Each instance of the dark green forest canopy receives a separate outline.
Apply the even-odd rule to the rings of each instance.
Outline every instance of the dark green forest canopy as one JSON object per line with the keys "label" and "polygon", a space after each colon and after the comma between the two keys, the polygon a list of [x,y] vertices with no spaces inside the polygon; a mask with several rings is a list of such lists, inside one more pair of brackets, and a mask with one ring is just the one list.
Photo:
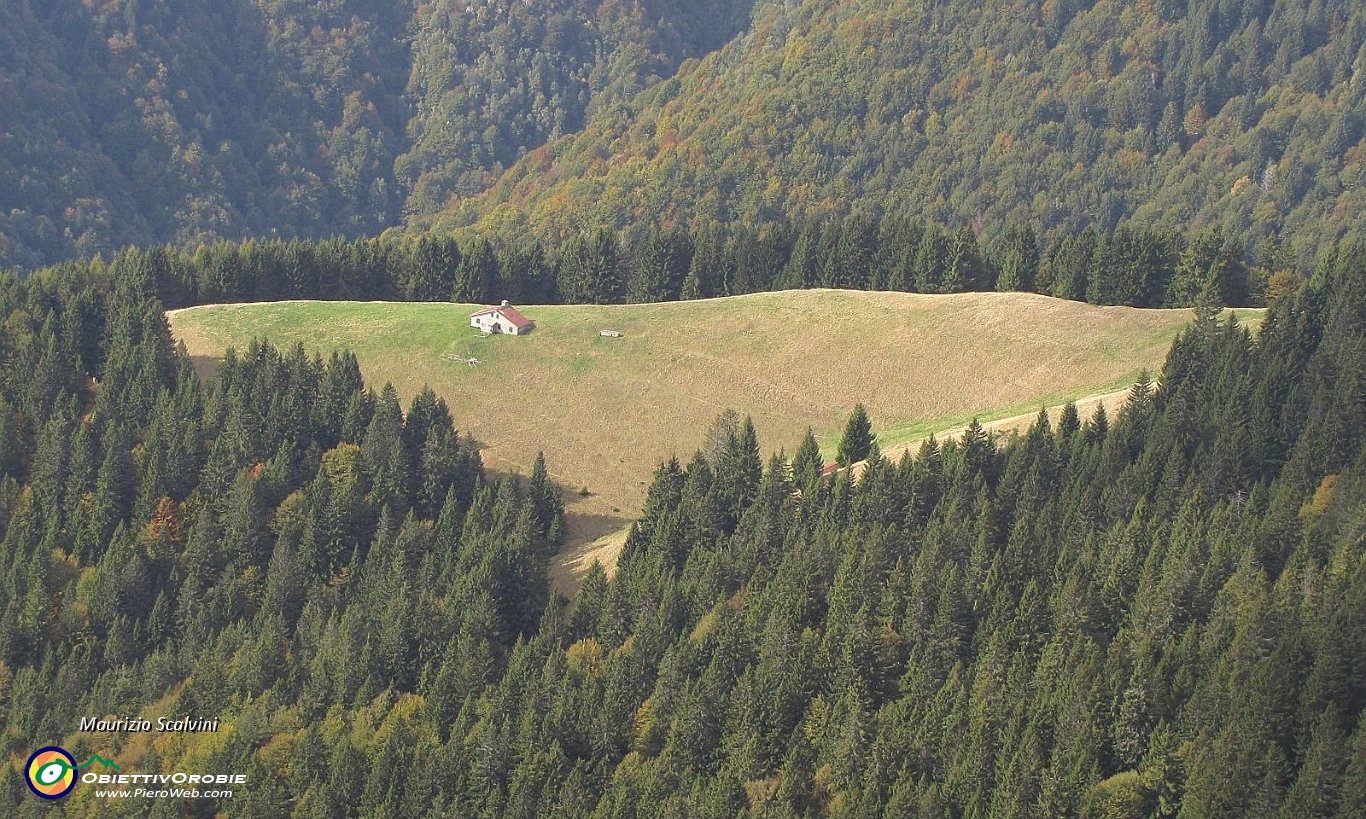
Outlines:
{"label": "dark green forest canopy", "polygon": [[[30,748],[62,740],[79,754],[113,754],[127,770],[175,770],[186,764],[245,773],[251,783],[224,804],[163,802],[162,814],[326,817],[565,816],[1360,817],[1366,810],[1366,291],[1366,245],[1328,246],[1314,275],[1273,309],[1257,336],[1207,313],[1174,344],[1156,389],[1144,382],[1119,418],[1041,420],[1011,442],[971,433],[892,464],[875,458],[861,478],[820,475],[818,459],[761,460],[751,426],[739,424],[707,454],[661,462],[613,579],[594,569],[572,603],[549,595],[544,568],[561,535],[562,505],[540,462],[526,481],[489,474],[441,401],[425,392],[404,413],[389,389],[366,389],[351,355],[324,361],[254,343],[201,382],[171,340],[151,278],[134,270],[101,276],[69,266],[0,282],[0,700],[0,815],[44,816],[16,768]],[[80,715],[136,715],[149,708],[222,719],[220,732],[173,743],[74,735]],[[63,807],[75,814],[141,815],[131,799],[100,804],[80,785]]]}
{"label": "dark green forest canopy", "polygon": [[850,212],[895,213],[957,228],[971,226],[990,244],[1014,225],[1032,224],[1042,235],[1111,232],[1125,219],[1197,233],[1216,226],[1250,253],[1265,237],[1280,236],[1301,266],[1366,208],[1366,83],[1366,9],[1354,0],[1161,1],[1019,0],[1002,4],[854,0],[621,2],[590,0],[316,0],[54,3],[17,0],[0,6],[0,267],[25,267],[168,242],[184,247],[220,239],[372,236],[393,225],[483,226],[502,236],[531,232],[555,244],[593,224],[635,230],[642,226],[818,221]]}

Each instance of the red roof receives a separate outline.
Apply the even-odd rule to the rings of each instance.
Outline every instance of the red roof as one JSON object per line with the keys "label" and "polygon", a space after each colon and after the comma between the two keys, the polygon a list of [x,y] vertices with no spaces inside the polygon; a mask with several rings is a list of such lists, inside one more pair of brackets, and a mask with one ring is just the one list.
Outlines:
{"label": "red roof", "polygon": [[472,317],[491,313],[505,320],[518,329],[522,329],[532,324],[531,320],[527,319],[524,315],[511,306],[497,306],[478,311],[472,315]]}
{"label": "red roof", "polygon": [[532,322],[513,307],[498,307],[497,313],[503,318],[519,329],[529,326]]}

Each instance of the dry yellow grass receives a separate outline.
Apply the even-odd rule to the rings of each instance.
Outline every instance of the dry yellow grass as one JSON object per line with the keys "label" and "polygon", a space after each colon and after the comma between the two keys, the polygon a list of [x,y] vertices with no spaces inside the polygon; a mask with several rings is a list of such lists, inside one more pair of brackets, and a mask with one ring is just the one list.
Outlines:
{"label": "dry yellow grass", "polygon": [[[172,329],[193,354],[210,361],[258,336],[286,346],[300,340],[311,350],[353,349],[370,383],[392,382],[405,399],[428,383],[449,402],[458,425],[481,442],[487,466],[525,471],[539,450],[545,451],[552,475],[572,491],[587,486],[590,496],[570,495],[572,520],[579,546],[606,536],[640,508],[652,470],[663,456],[692,453],[715,416],[727,406],[753,416],[765,451],[793,450],[809,425],[830,452],[854,403],[865,403],[885,449],[979,416],[1000,418],[1119,388],[1144,368],[1158,369],[1176,332],[1191,320],[1191,311],[1099,307],[1029,294],[980,293],[939,296],[898,293],[810,290],[653,305],[524,307],[523,311],[539,325],[531,336],[481,338],[465,321],[473,305],[319,302],[204,306],[169,313]],[[476,356],[483,363],[473,369],[445,355]],[[601,328],[622,330],[621,339],[600,338]]]}

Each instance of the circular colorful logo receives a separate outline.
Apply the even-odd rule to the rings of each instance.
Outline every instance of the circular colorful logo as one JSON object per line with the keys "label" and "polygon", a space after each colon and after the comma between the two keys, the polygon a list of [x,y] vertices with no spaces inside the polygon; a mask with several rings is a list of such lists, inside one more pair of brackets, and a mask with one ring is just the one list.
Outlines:
{"label": "circular colorful logo", "polygon": [[41,798],[53,800],[66,796],[76,785],[76,762],[73,756],[62,747],[48,746],[35,751],[29,758],[26,767],[26,780],[29,788]]}

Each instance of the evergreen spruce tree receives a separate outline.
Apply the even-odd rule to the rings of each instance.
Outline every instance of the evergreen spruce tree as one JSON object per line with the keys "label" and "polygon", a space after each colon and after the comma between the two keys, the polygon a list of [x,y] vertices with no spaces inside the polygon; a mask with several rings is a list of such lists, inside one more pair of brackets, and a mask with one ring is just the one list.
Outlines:
{"label": "evergreen spruce tree", "polygon": [[1052,295],[1071,300],[1081,300],[1087,295],[1089,278],[1097,263],[1096,236],[1092,229],[1088,228],[1075,235],[1063,238],[1050,252],[1050,268],[1053,280]]}
{"label": "evergreen spruce tree", "polygon": [[492,302],[496,303],[494,290],[498,281],[498,260],[492,245],[485,237],[477,237],[464,249],[463,253],[451,253],[460,257],[455,271],[453,288],[449,299],[456,302],[481,304]]}
{"label": "evergreen spruce tree", "polygon": [[1017,224],[1007,228],[996,249],[996,257],[999,270],[996,285],[997,291],[1033,291],[1040,263],[1038,241],[1032,226],[1025,224]]}
{"label": "evergreen spruce tree", "polygon": [[926,229],[915,254],[913,265],[914,273],[914,288],[916,292],[927,293],[948,292],[943,289],[949,242],[942,229],[931,224]]}
{"label": "evergreen spruce tree", "polygon": [[818,280],[817,269],[820,223],[806,222],[798,230],[795,241],[781,275],[776,284],[776,289],[800,289],[812,287]]}
{"label": "evergreen spruce tree", "polygon": [[543,453],[538,452],[529,481],[528,494],[533,510],[533,515],[537,536],[546,539],[558,528],[564,510],[560,492],[550,479]]}
{"label": "evergreen spruce tree", "polygon": [[1334,819],[1346,819],[1366,813],[1366,710],[1363,711],[1347,745],[1347,758],[1339,792],[1339,800]]}
{"label": "evergreen spruce tree", "polygon": [[946,244],[942,279],[939,284],[940,292],[950,293],[975,291],[990,288],[993,283],[989,281],[989,273],[983,260],[977,240],[971,228],[964,226],[953,233]]}
{"label": "evergreen spruce tree", "polygon": [[836,461],[843,467],[865,459],[869,456],[874,440],[868,415],[863,405],[859,402],[851,413],[840,441]]}
{"label": "evergreen spruce tree", "polygon": [[699,229],[694,235],[692,242],[694,248],[681,291],[681,299],[709,298],[716,295],[724,295],[717,287],[722,274],[722,261],[724,254],[723,242],[718,229],[714,224],[708,224]]}
{"label": "evergreen spruce tree", "polygon": [[924,229],[920,223],[894,212],[885,216],[880,224],[873,288],[896,291],[911,291],[914,287],[914,261]]}
{"label": "evergreen spruce tree", "polygon": [[811,486],[819,478],[824,464],[820,453],[819,446],[809,426],[792,460],[792,477],[797,486],[805,488]]}
{"label": "evergreen spruce tree", "polygon": [[597,295],[597,285],[596,260],[593,247],[584,235],[575,235],[566,240],[562,248],[557,275],[556,290],[565,304],[584,304],[593,303]]}
{"label": "evergreen spruce tree", "polygon": [[431,301],[444,300],[450,297],[455,281],[457,268],[461,261],[460,251],[454,240],[448,237],[442,238],[424,236],[418,240],[410,261],[400,273],[399,286],[401,298],[416,301]]}
{"label": "evergreen spruce tree", "polygon": [[686,235],[670,229],[651,233],[638,243],[633,262],[631,278],[627,290],[627,302],[640,303],[670,301],[678,298],[691,261],[691,254]]}
{"label": "evergreen spruce tree", "polygon": [[845,219],[836,229],[832,252],[825,258],[821,275],[821,286],[832,288],[867,289],[873,269],[876,250],[876,227],[870,218],[856,214]]}
{"label": "evergreen spruce tree", "polygon": [[594,232],[591,242],[591,262],[590,275],[591,303],[600,304],[619,303],[625,299],[625,284],[619,268],[619,261],[617,241],[613,232],[605,228],[601,228]]}

